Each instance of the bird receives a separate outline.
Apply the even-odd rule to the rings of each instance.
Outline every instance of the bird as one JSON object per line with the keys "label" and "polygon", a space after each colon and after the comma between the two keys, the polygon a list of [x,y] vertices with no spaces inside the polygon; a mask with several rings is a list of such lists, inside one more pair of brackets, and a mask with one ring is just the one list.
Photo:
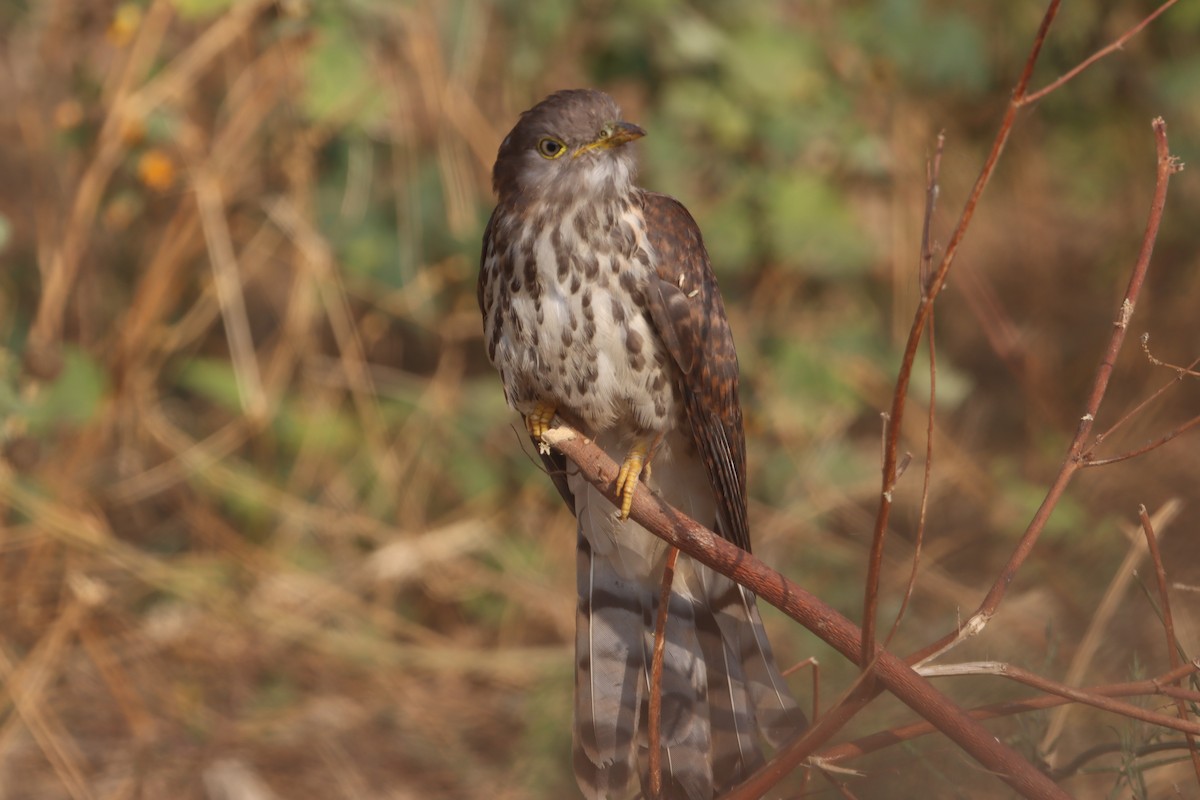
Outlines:
{"label": "bird", "polygon": [[[667,545],[628,517],[639,484],[746,551],[750,551],[744,429],[738,393],[739,367],[731,331],[699,226],[679,200],[637,187],[634,142],[646,135],[644,128],[624,120],[614,99],[597,89],[569,89],[553,93],[522,114],[499,148],[492,175],[497,204],[485,229],[477,291],[488,358],[500,374],[508,404],[521,414],[535,444],[560,416],[573,422],[620,464],[616,506],[580,475],[577,467],[544,446],[540,448],[548,472],[577,521],[577,600],[572,761],[578,786],[587,798],[651,797],[647,727],[651,654]],[[665,630],[660,727],[662,797],[692,800],[712,797],[741,781],[764,762],[762,740],[775,749],[808,724],[776,665],[752,592],[682,554],[675,568]]]}

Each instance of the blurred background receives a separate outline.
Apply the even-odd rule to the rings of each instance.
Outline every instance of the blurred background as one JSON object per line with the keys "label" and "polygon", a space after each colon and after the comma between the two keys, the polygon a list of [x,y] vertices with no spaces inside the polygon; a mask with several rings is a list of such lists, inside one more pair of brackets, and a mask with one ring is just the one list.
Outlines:
{"label": "blurred background", "polygon": [[[981,165],[1045,5],[885,0],[726,3],[713,0],[354,0],[150,0],[127,2],[16,1],[0,11],[0,798],[539,798],[576,796],[569,763],[574,611],[574,524],[537,462],[483,352],[475,283],[495,149],[520,112],[554,89],[588,85],[609,91],[649,134],[640,144],[642,184],[682,199],[703,228],[740,349],[756,553],[856,620],[879,481],[881,425],[916,302],[926,166],[939,130],[947,134],[933,244],[944,242]],[[941,635],[976,608],[1041,500],[1074,430],[1138,249],[1154,184],[1153,116],[1166,117],[1174,154],[1200,164],[1200,3],[1183,1],[1117,53],[1023,113],[938,305],[936,440],[928,524],[915,596],[891,648],[905,654]],[[1081,686],[1158,675],[1169,666],[1150,570],[1134,535],[1138,503],[1157,516],[1180,638],[1190,657],[1200,654],[1200,448],[1192,434],[1137,459],[1079,474],[988,630],[948,660],[996,658]],[[1174,376],[1138,352],[1143,332],[1156,358],[1183,365],[1200,355],[1200,182],[1190,169],[1174,178],[1153,265],[1096,430],[1101,431]],[[1112,749],[1063,785],[1079,797],[1188,796],[1197,780],[1174,750],[1137,760],[1138,748],[1180,737],[1115,716],[1077,709],[990,722],[995,733],[1030,757],[1065,763],[1092,746]],[[1006,790],[945,739],[931,737],[846,764],[865,774],[845,781],[857,797],[1008,797]],[[929,393],[927,371],[913,386],[903,448],[914,453],[892,519],[880,620],[885,631],[900,606],[916,529]],[[1043,86],[1154,10],[1147,0],[1065,4],[1033,79]],[[1200,387],[1186,378],[1113,434],[1097,451],[1112,456],[1158,437],[1200,412]],[[783,664],[817,657],[825,708],[854,680],[853,666],[771,609],[766,620]],[[1000,678],[956,678],[938,684],[966,706],[1031,695]],[[847,739],[913,719],[908,709],[881,697],[841,735]],[[830,784],[813,779],[809,796],[834,797]],[[798,695],[811,697],[809,673],[793,676]],[[1173,714],[1159,697],[1133,701]]]}

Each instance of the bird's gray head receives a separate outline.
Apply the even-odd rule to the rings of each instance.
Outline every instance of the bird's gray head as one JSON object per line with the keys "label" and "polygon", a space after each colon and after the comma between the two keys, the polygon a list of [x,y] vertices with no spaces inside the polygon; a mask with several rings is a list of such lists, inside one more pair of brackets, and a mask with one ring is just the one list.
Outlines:
{"label": "bird's gray head", "polygon": [[581,197],[616,198],[630,191],[636,172],[636,165],[632,150],[626,144],[645,135],[645,131],[632,123],[622,121],[619,108],[608,94],[590,89],[573,89],[554,93],[523,114],[500,146],[493,172],[493,185],[502,203],[540,200],[563,201]]}

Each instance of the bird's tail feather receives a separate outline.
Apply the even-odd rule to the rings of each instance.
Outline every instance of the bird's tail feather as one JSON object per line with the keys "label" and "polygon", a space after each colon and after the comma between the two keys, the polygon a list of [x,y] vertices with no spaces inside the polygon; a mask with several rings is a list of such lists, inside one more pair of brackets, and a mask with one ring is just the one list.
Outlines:
{"label": "bird's tail feather", "polygon": [[629,605],[630,592],[638,592],[609,567],[606,559],[594,558],[588,538],[579,536],[577,565],[579,588],[576,635],[574,766],[581,787],[590,798],[621,797],[632,776],[635,738],[644,687],[641,677],[644,660],[641,644],[642,613],[640,607]]}
{"label": "bird's tail feather", "polygon": [[755,721],[746,687],[745,671],[735,652],[726,644],[719,625],[709,606],[699,617],[697,631],[705,661],[709,666],[709,709],[712,742],[713,774],[727,780],[731,776],[748,774],[762,764],[762,755],[755,737]]}
{"label": "bird's tail feather", "polygon": [[[742,780],[764,762],[759,737],[777,747],[806,723],[778,671],[752,593],[683,555],[679,556],[668,613],[664,652],[660,728],[664,797],[704,800]],[[635,789],[632,772],[637,772],[644,796],[648,796],[648,705],[654,631],[662,569],[667,550],[665,544],[633,522],[614,520],[615,509],[599,492],[576,476],[569,475],[579,524],[577,565],[578,593],[574,759],[578,784],[588,798],[627,798]]]}
{"label": "bird's tail feather", "polygon": [[741,679],[751,702],[758,732],[772,747],[779,747],[792,735],[805,726],[807,722],[779,671],[752,592],[723,576],[710,572],[710,595],[714,617],[721,631],[724,644],[731,652],[731,659],[742,666]]}

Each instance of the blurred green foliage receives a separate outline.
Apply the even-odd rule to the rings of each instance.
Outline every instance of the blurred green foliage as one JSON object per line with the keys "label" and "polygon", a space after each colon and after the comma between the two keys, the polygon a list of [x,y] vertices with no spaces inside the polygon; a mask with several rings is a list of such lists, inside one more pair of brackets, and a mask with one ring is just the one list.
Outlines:
{"label": "blurred green foliage", "polygon": [[[266,774],[281,798],[384,794],[440,797],[556,797],[571,794],[569,743],[574,572],[571,522],[484,357],[474,291],[481,234],[492,205],[489,170],[496,147],[519,113],[553,90],[586,84],[611,91],[650,135],[639,144],[643,185],[679,197],[703,228],[740,349],[756,551],[852,618],[859,614],[867,539],[879,494],[879,440],[903,341],[916,300],[926,161],[939,131],[947,133],[938,209],[930,230],[937,255],[987,150],[1042,12],[1041,4],[892,0],[731,3],[715,0],[280,0],[255,7],[231,0],[174,0],[164,3],[18,4],[0,8],[0,25],[16,68],[0,77],[16,111],[0,127],[15,146],[0,151],[0,422],[13,484],[38,486],[34,501],[12,489],[4,521],[21,532],[0,545],[0,600],[19,611],[0,630],[4,654],[32,654],[83,574],[109,592],[87,648],[67,647],[51,707],[78,736],[83,770],[128,760],[153,795],[193,790],[213,754],[232,754]],[[1154,166],[1148,120],[1164,114],[1182,160],[1200,161],[1200,3],[1181,3],[1115,54],[1023,113],[938,306],[937,436],[921,580],[893,649],[910,652],[972,610],[1038,506],[1072,432],[1145,222]],[[1045,617],[992,634],[979,652],[1061,671],[1127,541],[1116,531],[1135,507],[1196,496],[1195,443],[1178,442],[1129,468],[1086,474],[1059,504],[1036,556],[1012,590]],[[1155,263],[1135,323],[1174,362],[1193,359],[1200,289],[1197,181],[1186,171],[1175,179]],[[887,624],[898,608],[919,517],[929,358],[919,355],[902,446],[913,458],[897,489],[883,604]],[[1153,3],[1065,4],[1033,80],[1043,86],[1132,25]],[[858,796],[953,796],[980,776],[943,758],[945,741],[866,762]],[[61,370],[21,369],[47,276],[71,235],[82,241],[79,275],[63,313]],[[163,32],[133,90],[166,76],[179,79],[148,112],[103,141],[119,75],[151,19]],[[822,705],[855,680],[856,670],[813,637],[767,611],[777,650],[793,662],[814,654],[824,664]],[[1131,603],[1093,677],[1121,676],[1141,649],[1161,660],[1161,635]],[[1185,384],[1107,444],[1119,453],[1195,415],[1196,387]],[[1117,365],[1105,425],[1169,377],[1127,352]],[[63,796],[39,750],[0,744],[0,785],[9,762],[43,778],[28,796]],[[236,264],[239,301],[214,285],[222,226]],[[216,177],[221,227],[197,215],[196,176]],[[269,414],[250,420],[240,379],[259,371]],[[862,733],[909,719],[901,709],[870,709]],[[232,357],[240,301],[253,361]],[[1104,735],[1085,724],[1065,739],[1077,752]],[[97,639],[114,652],[101,675],[90,670]],[[99,187],[92,213],[76,212],[84,186]],[[1000,691],[982,680],[969,691],[982,703]],[[159,158],[161,184],[146,179],[148,154]],[[1168,564],[1183,571],[1196,557],[1182,550]]]}
{"label": "blurred green foliage", "polygon": [[88,353],[75,347],[65,349],[62,370],[43,392],[38,395],[28,407],[15,409],[13,413],[21,414],[27,422],[31,433],[41,436],[51,436],[62,432],[59,428],[76,429],[94,418],[108,393],[107,376],[98,362]]}

